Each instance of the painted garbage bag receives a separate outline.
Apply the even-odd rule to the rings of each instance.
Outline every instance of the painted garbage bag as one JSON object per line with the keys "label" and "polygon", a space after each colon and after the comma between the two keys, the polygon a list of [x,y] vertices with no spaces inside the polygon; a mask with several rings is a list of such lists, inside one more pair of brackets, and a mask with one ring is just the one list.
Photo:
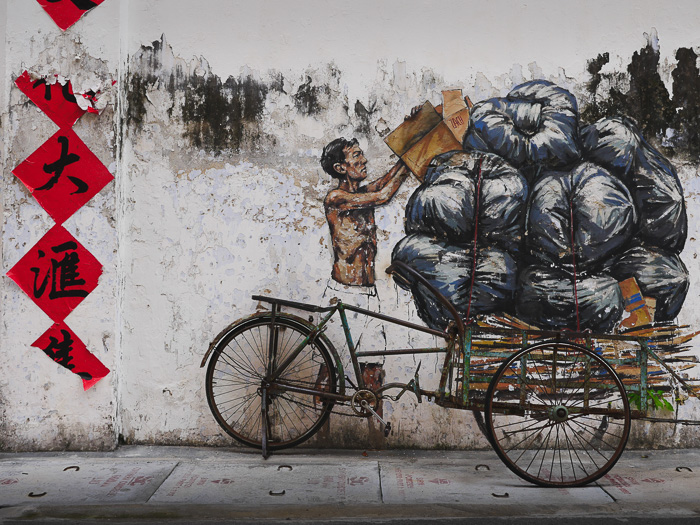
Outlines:
{"label": "painted garbage bag", "polygon": [[497,155],[456,151],[436,157],[431,165],[422,184],[411,196],[406,207],[405,229],[407,234],[418,233],[428,234],[440,239],[459,244],[473,243],[476,225],[479,245],[494,244],[510,250],[517,250],[524,234],[524,221],[528,192],[526,180],[518,171]]}
{"label": "painted garbage bag", "polygon": [[[402,239],[393,249],[392,260],[403,262],[423,275],[429,283],[450,301],[461,314],[465,315],[470,308],[474,315],[506,311],[512,311],[516,287],[516,268],[514,259],[504,250],[491,246],[477,248],[476,264],[473,281],[472,274],[474,255],[469,246],[459,245],[433,239],[429,235],[413,234]],[[398,285],[412,292],[419,316],[428,326],[438,329],[444,329],[452,318],[446,310],[422,284],[414,280],[410,274],[401,274],[402,279],[395,279]]]}
{"label": "painted garbage bag", "polygon": [[516,314],[519,318],[543,328],[569,328],[579,330],[610,331],[620,319],[624,310],[623,299],[616,279],[606,273],[574,278],[573,274],[551,266],[532,265],[524,269],[518,279],[519,290],[516,307]]}
{"label": "painted garbage bag", "polygon": [[565,167],[580,160],[578,109],[575,97],[565,89],[545,80],[535,80],[516,86],[505,98],[494,98],[478,103],[472,108],[469,129],[463,141],[464,149],[492,152],[499,155],[517,168],[538,169],[552,169]]}
{"label": "painted garbage bag", "polygon": [[619,177],[629,188],[639,213],[639,222],[635,235],[646,244],[679,253],[683,248],[687,235],[687,219],[683,191],[675,169],[671,163],[645,140],[636,126],[630,119],[622,117],[601,120],[581,130],[582,144],[585,158],[604,166]]}
{"label": "painted garbage bag", "polygon": [[585,161],[568,172],[547,172],[534,184],[527,222],[527,248],[532,257],[574,272],[595,268],[620,249],[631,238],[637,219],[636,210],[629,191],[623,183],[603,168]]}

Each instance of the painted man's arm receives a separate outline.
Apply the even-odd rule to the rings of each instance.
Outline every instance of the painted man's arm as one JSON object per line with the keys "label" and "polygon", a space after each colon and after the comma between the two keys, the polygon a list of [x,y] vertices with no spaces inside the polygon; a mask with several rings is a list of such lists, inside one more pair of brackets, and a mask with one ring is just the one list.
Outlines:
{"label": "painted man's arm", "polygon": [[388,184],[399,172],[402,168],[405,170],[407,169],[403,161],[399,160],[385,175],[375,181],[369,183],[366,187],[366,192],[378,192]]}
{"label": "painted man's arm", "polygon": [[396,173],[394,177],[382,188],[378,191],[371,192],[353,193],[338,189],[331,191],[328,195],[325,201],[326,207],[333,207],[343,211],[372,207],[384,204],[390,200],[410,172],[404,165]]}

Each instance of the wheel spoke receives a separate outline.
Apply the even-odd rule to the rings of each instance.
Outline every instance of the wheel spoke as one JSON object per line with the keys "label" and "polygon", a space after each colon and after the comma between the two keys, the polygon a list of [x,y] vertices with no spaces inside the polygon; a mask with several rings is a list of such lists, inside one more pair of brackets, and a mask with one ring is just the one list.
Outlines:
{"label": "wheel spoke", "polygon": [[569,456],[571,467],[572,474],[575,480],[576,478],[576,470],[573,459],[572,452],[573,451],[577,458],[577,460],[582,467],[587,476],[587,473],[578,455],[578,452],[573,445],[569,438],[567,430],[567,426],[565,423],[562,428],[567,445],[567,449]]}

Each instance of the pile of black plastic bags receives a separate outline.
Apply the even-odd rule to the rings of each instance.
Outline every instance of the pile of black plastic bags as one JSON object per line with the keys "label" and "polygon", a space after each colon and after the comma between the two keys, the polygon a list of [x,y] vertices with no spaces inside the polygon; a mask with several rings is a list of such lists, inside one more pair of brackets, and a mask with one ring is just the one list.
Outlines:
{"label": "pile of black plastic bags", "polygon": [[[611,332],[622,317],[626,303],[618,283],[634,276],[643,296],[656,299],[655,321],[669,321],[677,316],[688,290],[688,272],[679,256],[687,235],[687,220],[682,188],[673,165],[646,141],[632,120],[623,116],[605,119],[588,126],[580,125],[576,98],[566,90],[542,79],[517,86],[505,97],[483,101],[473,106],[462,150],[435,156],[423,181],[406,206],[405,224],[406,236],[394,247],[392,258],[413,267],[454,304],[464,318],[485,314],[509,313],[540,328],[563,328]],[[419,316],[431,327],[444,328],[451,317],[430,293],[409,274],[396,282],[413,293]]]}

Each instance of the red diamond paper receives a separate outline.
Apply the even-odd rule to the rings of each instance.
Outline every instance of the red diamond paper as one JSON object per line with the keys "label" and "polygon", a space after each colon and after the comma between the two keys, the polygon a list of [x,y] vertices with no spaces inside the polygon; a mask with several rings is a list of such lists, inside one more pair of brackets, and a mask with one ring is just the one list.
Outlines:
{"label": "red diamond paper", "polygon": [[22,259],[6,274],[55,322],[63,321],[68,314],[80,304],[87,295],[95,289],[102,271],[102,265],[69,232],[59,225],[55,225]]}
{"label": "red diamond paper", "polygon": [[60,28],[65,31],[76,22],[91,9],[101,4],[105,0],[38,0],[38,2]]}
{"label": "red diamond paper", "polygon": [[109,369],[104,366],[86,347],[84,343],[79,339],[65,323],[56,323],[31,345],[42,350],[48,356],[56,362],[80,376],[83,381],[84,390],[88,390],[109,373]]}
{"label": "red diamond paper", "polygon": [[76,103],[71,84],[68,80],[64,86],[57,82],[49,84],[43,79],[33,80],[26,70],[15,82],[18,88],[26,95],[55,123],[62,128],[70,128],[86,112]]}
{"label": "red diamond paper", "polygon": [[59,225],[66,220],[103,188],[113,177],[106,168],[71,129],[61,129],[12,171],[26,186],[39,203]]}

